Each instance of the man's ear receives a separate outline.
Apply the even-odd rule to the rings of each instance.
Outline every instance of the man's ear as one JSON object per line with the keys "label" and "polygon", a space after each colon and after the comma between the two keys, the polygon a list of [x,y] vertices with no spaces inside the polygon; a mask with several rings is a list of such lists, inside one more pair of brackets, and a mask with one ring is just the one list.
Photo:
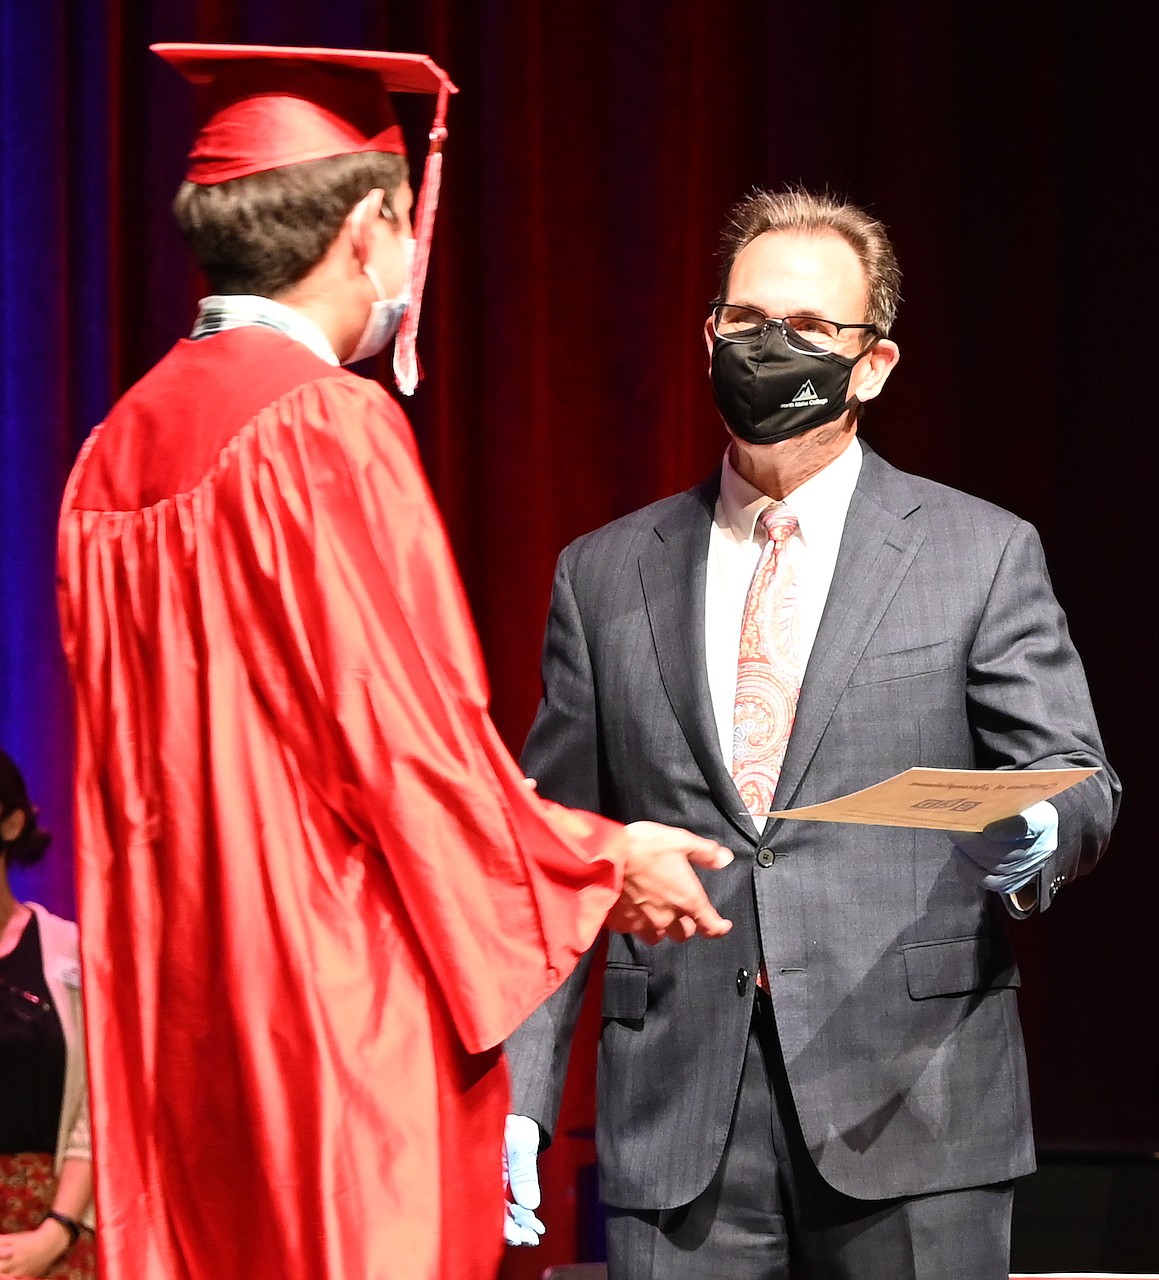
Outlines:
{"label": "man's ear", "polygon": [[713,350],[715,338],[711,314],[705,321],[704,330],[704,337],[711,364],[711,358]]}
{"label": "man's ear", "polygon": [[15,809],[0,820],[0,838],[7,843],[15,840],[23,833],[28,817],[22,809]]}
{"label": "man's ear", "polygon": [[890,373],[900,358],[900,351],[896,343],[888,339],[882,338],[869,351],[865,359],[866,372],[861,375],[855,389],[850,389],[860,402],[864,402],[877,397]]}
{"label": "man's ear", "polygon": [[346,226],[349,230],[353,250],[361,266],[365,264],[370,251],[371,229],[380,214],[385,198],[385,190],[376,187],[360,200],[347,215]]}

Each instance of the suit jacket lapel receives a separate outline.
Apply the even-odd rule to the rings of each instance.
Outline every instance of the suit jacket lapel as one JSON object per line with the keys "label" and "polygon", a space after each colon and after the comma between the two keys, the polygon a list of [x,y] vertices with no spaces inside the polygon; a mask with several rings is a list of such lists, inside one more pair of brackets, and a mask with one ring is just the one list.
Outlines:
{"label": "suit jacket lapel", "polygon": [[[921,504],[905,477],[865,446],[861,475],[851,501],[828,598],[803,681],[795,722],[776,792],[777,809],[790,806],[846,684],[925,538],[920,526],[905,521]],[[777,823],[768,823],[765,834],[770,835]]]}
{"label": "suit jacket lapel", "polygon": [[708,549],[714,508],[719,489],[719,472],[697,488],[683,495],[684,501],[668,511],[655,528],[655,542],[640,556],[639,567],[649,623],[665,690],[688,744],[722,812],[742,836],[755,843],[756,830],[735,787],[729,770],[721,758],[706,671],[704,606]]}

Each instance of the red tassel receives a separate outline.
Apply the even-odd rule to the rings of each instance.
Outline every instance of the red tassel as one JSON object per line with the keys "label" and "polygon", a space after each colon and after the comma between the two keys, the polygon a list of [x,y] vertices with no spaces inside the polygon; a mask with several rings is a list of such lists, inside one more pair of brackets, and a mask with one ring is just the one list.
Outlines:
{"label": "red tassel", "polygon": [[411,299],[396,340],[394,354],[394,371],[396,384],[403,395],[412,395],[422,374],[417,357],[417,334],[433,229],[441,182],[442,146],[447,134],[445,119],[449,93],[445,84],[439,91],[434,121],[429,137],[430,143],[424,168],[415,221],[415,249],[411,280]]}

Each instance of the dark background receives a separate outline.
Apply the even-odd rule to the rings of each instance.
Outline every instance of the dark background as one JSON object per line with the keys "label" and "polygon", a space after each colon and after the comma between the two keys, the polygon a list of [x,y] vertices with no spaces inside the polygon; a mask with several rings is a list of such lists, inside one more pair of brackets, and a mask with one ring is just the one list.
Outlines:
{"label": "dark background", "polygon": [[[516,751],[536,706],[538,652],[555,554],[572,536],[700,478],[719,458],[725,438],[710,401],[700,329],[716,280],[715,243],[728,206],[755,184],[824,186],[867,206],[891,228],[904,273],[899,368],[865,422],[865,437],[892,462],[995,500],[1037,524],[1090,679],[1110,755],[1125,781],[1127,800],[1106,866],[1016,931],[1038,1135],[1047,1146],[1159,1150],[1158,950],[1148,794],[1157,773],[1152,629],[1156,520],[1153,487],[1157,253],[1155,220],[1159,5],[759,1],[459,0],[3,0],[0,12],[0,741],[23,763],[57,848],[19,890],[71,910],[69,701],[58,647],[52,585],[55,516],[66,473],[89,426],[189,326],[199,284],[167,211],[195,125],[188,87],[145,48],[158,39],[338,45],[429,52],[457,82],[420,352],[429,376],[408,406],[463,569],[493,678],[495,721]],[[548,1161],[549,1241],[508,1268],[521,1277],[571,1253],[571,1167],[592,1155],[586,1138],[565,1139]],[[572,1125],[591,1122],[590,1036],[569,1104]],[[401,104],[417,171],[430,104]]]}

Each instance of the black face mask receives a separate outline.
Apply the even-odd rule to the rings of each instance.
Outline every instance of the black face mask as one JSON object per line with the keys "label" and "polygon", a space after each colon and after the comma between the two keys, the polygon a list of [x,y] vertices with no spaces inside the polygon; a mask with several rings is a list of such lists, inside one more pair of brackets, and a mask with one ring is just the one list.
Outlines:
{"label": "black face mask", "polygon": [[803,344],[800,348],[790,344],[781,325],[770,325],[763,335],[753,342],[735,343],[715,337],[712,354],[711,379],[716,404],[724,420],[737,437],[751,444],[768,444],[782,441],[834,420],[857,402],[856,397],[846,398],[852,370],[864,353],[851,358],[822,350],[794,335],[794,342]]}

